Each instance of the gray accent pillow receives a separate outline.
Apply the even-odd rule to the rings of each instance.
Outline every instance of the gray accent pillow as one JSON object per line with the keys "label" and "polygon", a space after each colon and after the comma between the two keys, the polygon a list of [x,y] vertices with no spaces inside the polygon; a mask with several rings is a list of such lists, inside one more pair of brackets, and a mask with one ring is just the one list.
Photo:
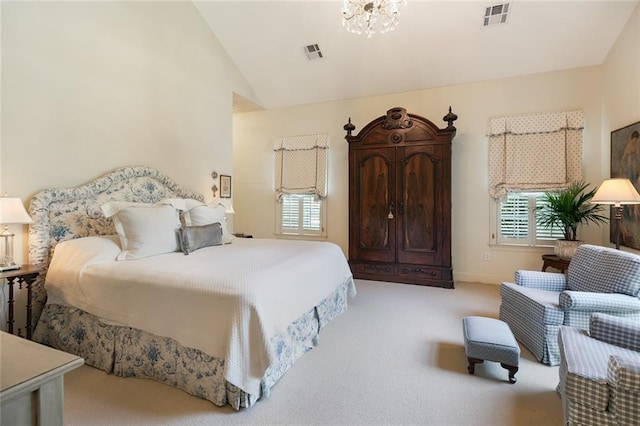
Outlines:
{"label": "gray accent pillow", "polygon": [[213,223],[213,224],[198,226],[183,226],[178,229],[179,238],[181,250],[187,255],[192,252],[201,248],[218,245],[222,245],[222,229],[220,223]]}

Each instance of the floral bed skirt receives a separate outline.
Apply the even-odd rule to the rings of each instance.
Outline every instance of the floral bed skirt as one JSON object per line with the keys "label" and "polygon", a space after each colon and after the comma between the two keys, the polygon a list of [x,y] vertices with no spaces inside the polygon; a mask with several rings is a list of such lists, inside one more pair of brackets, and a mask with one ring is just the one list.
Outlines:
{"label": "floral bed skirt", "polygon": [[98,317],[75,308],[52,304],[46,304],[34,332],[33,340],[83,358],[87,364],[118,376],[148,378],[185,391],[190,394],[210,401],[219,406],[230,405],[237,410],[251,406],[262,396],[267,396],[274,385],[293,364],[307,351],[318,344],[319,332],[327,323],[347,309],[347,295],[355,295],[355,284],[350,278],[320,303],[288,326],[286,333],[276,335],[271,338],[271,344],[279,359],[267,369],[262,381],[260,395],[250,395],[224,379],[225,359],[211,356],[197,349],[184,347],[174,339],[154,335],[141,330],[104,323]]}

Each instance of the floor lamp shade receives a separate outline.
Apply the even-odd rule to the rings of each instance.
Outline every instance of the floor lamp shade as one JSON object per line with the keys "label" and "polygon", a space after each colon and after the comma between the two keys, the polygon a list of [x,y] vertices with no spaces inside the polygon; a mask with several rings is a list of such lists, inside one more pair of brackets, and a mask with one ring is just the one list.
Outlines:
{"label": "floor lamp shade", "polygon": [[21,268],[13,261],[13,242],[14,234],[9,230],[8,225],[13,224],[28,224],[33,223],[32,219],[28,215],[20,198],[4,196],[0,198],[0,225],[3,225],[3,230],[0,234],[0,271]]}
{"label": "floor lamp shade", "polygon": [[616,210],[615,218],[616,220],[616,248],[619,249],[620,245],[620,238],[622,214],[622,206],[630,204],[640,204],[640,196],[629,179],[623,178],[612,178],[604,181],[599,187],[591,201],[597,204],[606,204],[614,206]]}

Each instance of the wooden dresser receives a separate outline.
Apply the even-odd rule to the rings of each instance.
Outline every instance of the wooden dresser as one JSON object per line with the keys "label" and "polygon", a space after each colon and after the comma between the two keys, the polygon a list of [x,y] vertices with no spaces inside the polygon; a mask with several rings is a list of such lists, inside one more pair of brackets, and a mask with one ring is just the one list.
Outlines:
{"label": "wooden dresser", "polygon": [[366,125],[356,136],[351,135],[355,128],[350,119],[344,127],[349,148],[349,262],[355,278],[369,279],[450,288],[454,286],[451,259],[451,142],[456,132],[453,123],[458,117],[450,111],[443,119],[449,124],[445,129],[440,129],[427,119],[407,112],[404,108],[396,107]]}

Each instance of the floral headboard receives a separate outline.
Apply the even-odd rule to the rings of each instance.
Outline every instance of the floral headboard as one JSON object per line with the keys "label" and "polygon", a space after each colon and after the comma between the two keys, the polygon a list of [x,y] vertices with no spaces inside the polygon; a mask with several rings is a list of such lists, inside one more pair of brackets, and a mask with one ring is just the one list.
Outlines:
{"label": "floral headboard", "polygon": [[100,208],[102,204],[108,201],[125,201],[153,203],[165,198],[191,198],[203,201],[203,195],[183,189],[170,178],[151,168],[142,166],[132,166],[117,169],[87,184],[72,188],[43,190],[33,197],[30,204],[29,212],[34,222],[29,229],[29,262],[48,265],[53,250],[58,242],[80,237],[115,234],[112,220],[105,218]]}
{"label": "floral headboard", "polygon": [[[116,233],[111,219],[105,218],[101,210],[101,205],[108,201],[126,201],[152,203],[157,202],[165,198],[189,198],[205,201],[201,194],[183,189],[170,178],[151,168],[143,166],[131,166],[117,169],[84,185],[72,188],[42,190],[31,199],[29,213],[34,222],[29,228],[29,262],[33,264],[42,264],[48,266],[54,249],[57,243],[75,238],[100,235],[111,235]],[[33,285],[35,303],[34,316],[36,322],[46,298],[43,285],[46,268]]]}

